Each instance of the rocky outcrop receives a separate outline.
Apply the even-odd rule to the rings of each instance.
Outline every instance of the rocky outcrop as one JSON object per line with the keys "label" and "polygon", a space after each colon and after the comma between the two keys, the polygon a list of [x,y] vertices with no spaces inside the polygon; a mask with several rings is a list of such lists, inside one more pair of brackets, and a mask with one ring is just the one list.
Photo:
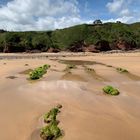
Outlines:
{"label": "rocky outcrop", "polygon": [[26,53],[41,53],[41,50],[33,49],[35,50],[26,50]]}
{"label": "rocky outcrop", "polygon": [[74,52],[93,52],[97,53],[100,51],[98,50],[97,50],[95,45],[91,44],[91,45],[86,44],[84,41],[80,41],[73,43],[68,49],[69,51]]}
{"label": "rocky outcrop", "polygon": [[121,40],[119,40],[116,44],[116,48],[120,50],[131,50],[133,47],[133,45],[125,41]]}
{"label": "rocky outcrop", "polygon": [[107,51],[111,50],[110,46],[108,41],[102,40],[100,41],[98,41],[95,46],[96,46],[95,49],[99,51]]}
{"label": "rocky outcrop", "polygon": [[60,49],[54,48],[49,48],[47,52],[50,53],[57,53],[61,51]]}
{"label": "rocky outcrop", "polygon": [[111,50],[119,50],[126,51],[136,49],[136,45],[137,46],[135,42],[128,42],[124,40],[117,40],[111,43],[110,44]]}
{"label": "rocky outcrop", "polygon": [[83,52],[85,47],[87,47],[86,43],[83,41],[76,41],[78,42],[74,42],[72,45],[71,44],[69,48],[68,46],[68,50],[72,52]]}
{"label": "rocky outcrop", "polygon": [[96,49],[96,46],[94,45],[90,45],[88,46],[83,48],[83,51],[86,52],[90,52],[99,53],[100,51]]}

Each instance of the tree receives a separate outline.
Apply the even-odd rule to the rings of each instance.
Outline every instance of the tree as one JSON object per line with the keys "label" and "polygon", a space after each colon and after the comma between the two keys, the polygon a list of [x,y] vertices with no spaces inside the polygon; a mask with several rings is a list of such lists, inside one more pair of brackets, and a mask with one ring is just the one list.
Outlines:
{"label": "tree", "polygon": [[20,44],[20,37],[18,33],[11,33],[9,32],[5,34],[5,41],[4,50],[2,51],[7,52],[22,52],[25,50],[21,47],[23,46],[20,46],[19,42]]}
{"label": "tree", "polygon": [[49,35],[40,34],[42,35],[39,35],[35,36],[32,40],[33,49],[41,50],[42,51],[47,51],[51,46],[52,48],[52,43],[49,37],[47,36]]}
{"label": "tree", "polygon": [[96,20],[92,23],[95,25],[103,24],[101,23],[103,22],[99,19]]}

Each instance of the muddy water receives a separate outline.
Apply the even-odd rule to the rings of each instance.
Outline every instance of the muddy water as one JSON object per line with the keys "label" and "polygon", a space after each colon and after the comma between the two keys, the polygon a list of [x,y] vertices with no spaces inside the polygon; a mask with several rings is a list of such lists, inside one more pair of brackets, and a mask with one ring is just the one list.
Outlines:
{"label": "muddy water", "polygon": [[61,63],[75,65],[93,65],[98,64],[103,65],[105,64],[94,61],[78,60],[60,60],[59,62]]}
{"label": "muddy water", "polygon": [[[92,78],[90,74],[88,74],[80,67],[71,71],[72,76],[63,76],[66,74],[62,71],[65,67],[65,64],[60,64],[57,62],[46,60],[35,60],[37,61],[29,60],[26,62],[23,60],[17,60],[15,61],[6,61],[7,65],[3,66],[3,62],[0,62],[0,66],[2,67],[0,75],[0,140],[40,140],[39,134],[39,130],[41,126],[40,121],[40,117],[50,109],[59,103],[63,105],[61,113],[59,114],[60,126],[64,131],[64,136],[60,139],[65,140],[126,140],[139,140],[140,138],[139,132],[140,126],[140,110],[139,112],[140,104],[140,96],[139,92],[140,88],[140,82],[118,73],[110,67],[103,66],[94,66],[95,71],[97,72],[100,77],[108,78],[108,81],[99,81]],[[48,71],[47,75],[37,82],[31,83],[27,80],[27,75],[18,73],[26,70],[24,65],[28,62],[29,66],[28,69],[32,69],[40,65],[48,63],[52,65],[52,69],[56,69],[58,71],[51,71],[51,69]],[[101,90],[103,86],[108,84],[116,86],[120,90],[121,94],[118,96],[114,97],[103,94]],[[19,77],[15,79],[7,79],[6,77],[12,75]]]}

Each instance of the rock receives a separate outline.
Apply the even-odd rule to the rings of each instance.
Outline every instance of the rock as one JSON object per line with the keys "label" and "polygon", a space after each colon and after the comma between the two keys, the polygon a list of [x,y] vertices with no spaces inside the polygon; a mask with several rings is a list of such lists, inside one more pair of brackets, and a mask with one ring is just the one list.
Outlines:
{"label": "rock", "polygon": [[100,51],[96,49],[96,46],[94,45],[89,45],[88,47],[84,47],[83,50],[85,52],[90,52],[99,53]]}
{"label": "rock", "polygon": [[57,106],[56,107],[60,109],[62,108],[62,105],[61,104],[57,104]]}
{"label": "rock", "polygon": [[84,51],[84,47],[86,47],[87,46],[85,42],[83,41],[76,41],[78,42],[74,42],[74,43],[69,46],[71,47],[68,47],[68,50],[72,52],[83,52]]}
{"label": "rock", "polygon": [[56,53],[60,52],[60,49],[54,48],[49,48],[47,52],[52,53]]}
{"label": "rock", "polygon": [[107,51],[111,50],[110,45],[109,47],[109,42],[104,40],[100,40],[102,41],[98,41],[96,44],[96,45],[95,49],[99,51]]}
{"label": "rock", "polygon": [[116,48],[122,50],[129,50],[133,48],[131,46],[128,42],[124,41],[121,40],[116,43]]}
{"label": "rock", "polygon": [[80,41],[73,43],[68,49],[69,51],[74,52],[94,52],[98,53],[100,51],[98,50],[97,50],[95,45],[91,44],[91,45],[86,44],[84,41]]}
{"label": "rock", "polygon": [[40,50],[34,49],[36,50],[27,50],[26,53],[41,53],[41,50]]}

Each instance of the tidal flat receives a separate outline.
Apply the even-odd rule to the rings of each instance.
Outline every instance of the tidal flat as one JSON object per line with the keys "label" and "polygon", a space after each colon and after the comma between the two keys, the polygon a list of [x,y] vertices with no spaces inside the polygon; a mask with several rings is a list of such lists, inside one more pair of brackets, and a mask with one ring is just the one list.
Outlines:
{"label": "tidal flat", "polygon": [[[65,140],[140,140],[140,136],[139,132],[140,126],[140,53],[126,54],[102,54],[73,56],[69,55],[61,54],[45,57],[34,58],[30,57],[23,57],[18,54],[22,59],[14,58],[14,54],[12,54],[12,59],[6,59],[6,56],[1,55],[0,66],[0,133],[0,140],[41,140],[39,131],[43,125],[41,117],[52,108],[59,104],[63,106],[61,112],[58,116],[58,120],[60,121],[59,126],[63,131],[63,136],[58,139]],[[28,80],[29,77],[28,72],[36,68],[45,64],[49,64],[51,66],[43,76],[43,77],[35,81]],[[110,85],[118,89],[120,93],[118,96],[111,96],[103,93],[102,88],[108,85]],[[127,69],[130,73],[120,73],[116,71],[116,67]],[[65,71],[68,65],[75,65],[75,67],[71,67],[68,71]]]}

